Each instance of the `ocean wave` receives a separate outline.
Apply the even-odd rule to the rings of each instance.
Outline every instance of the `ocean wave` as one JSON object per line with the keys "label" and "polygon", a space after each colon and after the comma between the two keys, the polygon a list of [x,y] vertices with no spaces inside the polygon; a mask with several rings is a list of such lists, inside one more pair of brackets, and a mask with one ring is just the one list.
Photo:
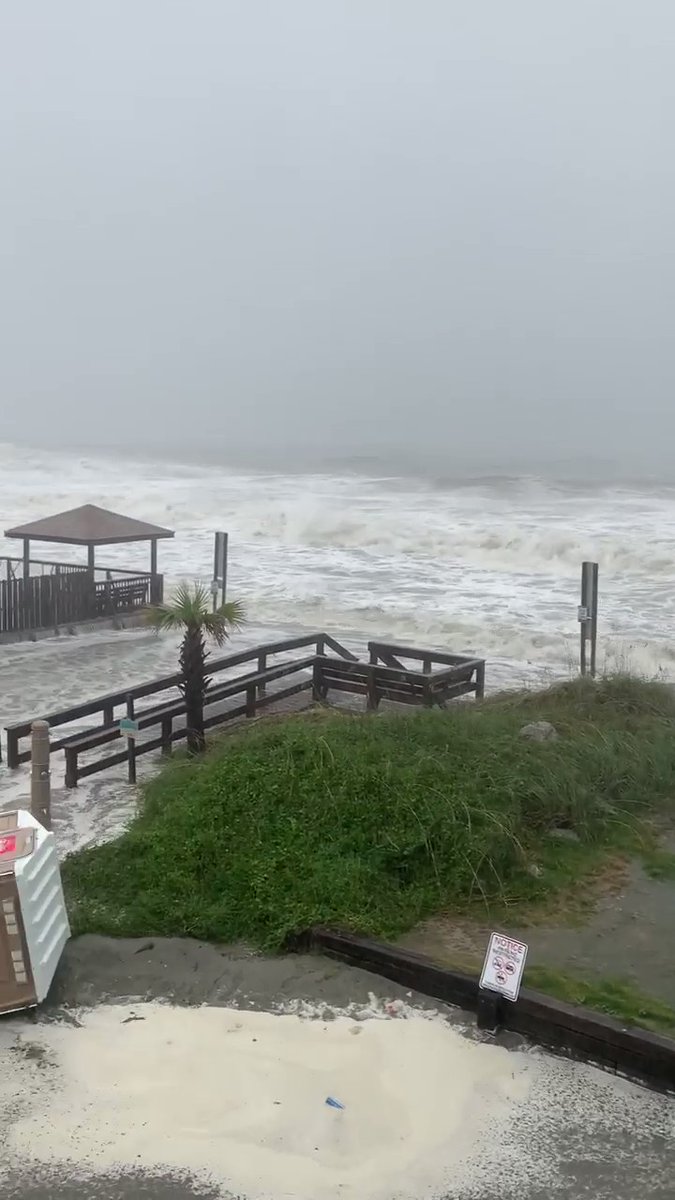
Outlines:
{"label": "ocean wave", "polygon": [[481,523],[466,519],[452,524],[427,513],[387,515],[383,512],[309,510],[300,507],[237,515],[241,535],[256,541],[273,541],[300,547],[366,552],[386,558],[402,556],[425,558],[447,563],[469,563],[489,569],[521,572],[577,574],[584,559],[598,561],[605,572],[675,576],[674,528],[669,536],[646,541],[643,530],[597,529],[592,533],[579,529],[561,529],[558,521],[532,528],[504,524],[498,517]]}

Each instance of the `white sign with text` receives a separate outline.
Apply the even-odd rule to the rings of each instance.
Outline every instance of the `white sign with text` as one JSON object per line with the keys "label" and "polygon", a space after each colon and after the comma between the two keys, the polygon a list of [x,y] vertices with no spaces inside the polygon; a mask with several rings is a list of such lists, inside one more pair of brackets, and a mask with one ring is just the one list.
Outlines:
{"label": "white sign with text", "polygon": [[490,938],[480,980],[480,988],[490,990],[501,994],[511,1001],[515,1001],[519,993],[528,950],[528,945],[502,934],[493,931]]}

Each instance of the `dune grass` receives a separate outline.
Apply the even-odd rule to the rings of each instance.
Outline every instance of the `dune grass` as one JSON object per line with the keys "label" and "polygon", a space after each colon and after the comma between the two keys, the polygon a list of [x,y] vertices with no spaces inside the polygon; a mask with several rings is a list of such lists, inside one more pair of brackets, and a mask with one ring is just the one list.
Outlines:
{"label": "dune grass", "polygon": [[639,1026],[655,1032],[675,1036],[675,1010],[666,1003],[648,995],[625,981],[613,979],[584,979],[571,974],[541,966],[526,968],[525,985],[544,992],[568,1003],[592,1008],[626,1025]]}
{"label": "dune grass", "polygon": [[[127,833],[114,842],[73,855],[64,863],[64,878],[74,931],[134,936],[181,935],[226,942],[243,940],[266,949],[279,949],[288,934],[318,922],[393,938],[435,911],[523,903],[550,903],[551,896],[593,869],[608,854],[650,846],[649,820],[670,805],[675,791],[675,700],[669,688],[620,677],[595,683],[578,681],[538,693],[505,696],[444,711],[362,717],[325,712],[274,721],[219,739],[202,760],[175,759],[145,789],[142,811]],[[562,736],[556,742],[532,743],[518,736],[522,724],[537,719],[551,720]],[[575,831],[579,841],[555,841],[549,834],[555,827]]]}

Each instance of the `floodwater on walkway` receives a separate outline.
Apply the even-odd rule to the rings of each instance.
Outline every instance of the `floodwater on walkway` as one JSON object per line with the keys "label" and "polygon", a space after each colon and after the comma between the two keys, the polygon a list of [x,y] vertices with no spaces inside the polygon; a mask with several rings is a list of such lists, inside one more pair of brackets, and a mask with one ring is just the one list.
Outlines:
{"label": "floodwater on walkway", "polygon": [[252,1200],[429,1200],[540,1200],[558,1193],[570,1200],[672,1196],[675,1157],[673,1101],[602,1072],[532,1049],[512,1036],[502,1040],[480,1035],[458,1010],[437,1009],[392,984],[334,963],[303,957],[270,959],[176,939],[114,942],[87,937],[68,949],[55,995],[55,1007],[34,1024],[18,1018],[0,1024],[0,1053],[13,1068],[0,1077],[0,1119],[5,1130],[0,1198],[119,1200],[136,1195],[172,1200],[182,1180],[185,1195],[209,1200],[232,1195]]}

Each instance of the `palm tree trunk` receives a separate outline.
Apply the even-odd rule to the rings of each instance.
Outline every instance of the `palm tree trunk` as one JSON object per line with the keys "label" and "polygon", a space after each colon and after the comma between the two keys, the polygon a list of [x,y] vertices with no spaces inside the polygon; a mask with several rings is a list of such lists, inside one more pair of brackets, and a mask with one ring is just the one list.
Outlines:
{"label": "palm tree trunk", "polygon": [[187,744],[188,754],[200,754],[205,749],[204,716],[204,700],[207,683],[206,678],[206,651],[202,630],[198,627],[188,627],[185,632],[180,652],[180,667],[183,678],[181,686],[185,701],[186,711]]}

